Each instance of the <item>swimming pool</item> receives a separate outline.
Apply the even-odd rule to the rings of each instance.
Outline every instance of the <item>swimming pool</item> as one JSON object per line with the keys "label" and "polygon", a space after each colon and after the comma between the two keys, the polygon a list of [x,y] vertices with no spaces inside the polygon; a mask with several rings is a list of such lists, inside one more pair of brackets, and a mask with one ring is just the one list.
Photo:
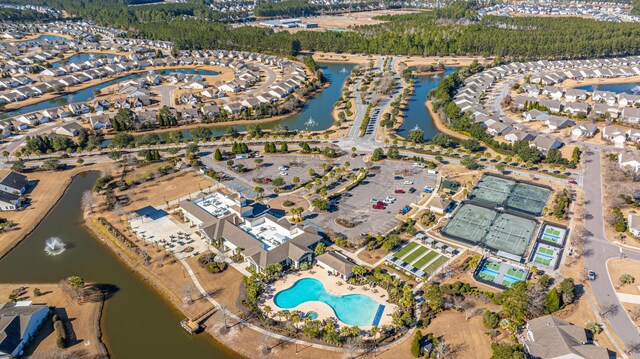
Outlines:
{"label": "swimming pool", "polygon": [[281,291],[277,293],[274,299],[274,304],[283,309],[289,309],[294,308],[303,303],[311,301],[317,301],[322,302],[330,306],[339,320],[348,325],[355,326],[371,326],[379,309],[379,303],[370,297],[362,294],[351,294],[342,296],[338,296],[327,293],[323,285],[319,280],[312,278],[305,278],[297,281],[289,288]]}

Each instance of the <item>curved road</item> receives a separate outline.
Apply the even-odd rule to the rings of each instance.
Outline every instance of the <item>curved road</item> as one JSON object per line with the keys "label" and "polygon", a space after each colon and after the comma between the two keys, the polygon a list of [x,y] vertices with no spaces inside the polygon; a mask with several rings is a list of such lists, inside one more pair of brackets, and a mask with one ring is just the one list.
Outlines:
{"label": "curved road", "polygon": [[[589,234],[585,239],[585,248],[588,255],[585,255],[585,262],[586,270],[593,270],[597,275],[595,280],[591,282],[591,287],[602,312],[618,337],[627,348],[636,343],[640,343],[640,332],[618,300],[613,284],[607,270],[607,259],[618,258],[623,254],[632,259],[640,261],[640,252],[621,248],[606,240],[604,229],[604,221],[600,150],[587,149],[585,159],[584,183],[585,199],[585,227]],[[635,358],[640,358],[640,353],[635,352],[628,354]],[[613,306],[617,308],[606,313],[608,308]]]}

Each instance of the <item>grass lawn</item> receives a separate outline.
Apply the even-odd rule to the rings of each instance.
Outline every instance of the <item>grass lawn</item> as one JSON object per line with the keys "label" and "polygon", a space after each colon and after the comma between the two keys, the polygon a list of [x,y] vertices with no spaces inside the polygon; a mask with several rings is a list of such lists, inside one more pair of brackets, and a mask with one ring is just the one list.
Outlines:
{"label": "grass lawn", "polygon": [[425,247],[421,246],[411,253],[405,258],[402,260],[406,263],[409,264],[421,256],[429,250]]}
{"label": "grass lawn", "polygon": [[168,161],[159,162],[146,165],[133,169],[128,168],[128,170],[124,177],[125,182],[129,184],[136,182],[140,182],[144,181],[146,176],[155,172],[161,167],[168,165]]}
{"label": "grass lawn", "polygon": [[411,242],[402,248],[397,252],[393,254],[394,257],[399,259],[406,254],[419,245],[415,242]]}
{"label": "grass lawn", "polygon": [[413,266],[416,268],[420,269],[438,255],[436,252],[432,251],[430,251],[416,262]]}
{"label": "grass lawn", "polygon": [[422,271],[429,275],[436,271],[437,269],[446,263],[449,259],[448,257],[444,256],[440,256],[440,257],[436,259],[428,266]]}

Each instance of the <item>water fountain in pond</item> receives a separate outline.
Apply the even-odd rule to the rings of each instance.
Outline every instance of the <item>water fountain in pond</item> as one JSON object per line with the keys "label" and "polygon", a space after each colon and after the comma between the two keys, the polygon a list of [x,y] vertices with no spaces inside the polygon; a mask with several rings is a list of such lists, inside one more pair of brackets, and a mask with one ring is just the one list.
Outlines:
{"label": "water fountain in pond", "polygon": [[347,73],[347,71],[345,67],[343,67],[340,71],[340,73]]}
{"label": "water fountain in pond", "polygon": [[305,125],[307,128],[312,127],[314,127],[318,125],[318,122],[311,117],[305,122]]}
{"label": "water fountain in pond", "polygon": [[631,87],[631,91],[634,93],[636,93],[640,92],[640,85],[637,85],[632,88]]}
{"label": "water fountain in pond", "polygon": [[44,247],[45,252],[49,255],[54,256],[58,255],[64,252],[66,247],[65,243],[58,237],[49,237],[45,242],[45,249]]}
{"label": "water fountain in pond", "polygon": [[437,73],[433,75],[432,78],[437,79],[441,78],[441,75],[438,73]]}

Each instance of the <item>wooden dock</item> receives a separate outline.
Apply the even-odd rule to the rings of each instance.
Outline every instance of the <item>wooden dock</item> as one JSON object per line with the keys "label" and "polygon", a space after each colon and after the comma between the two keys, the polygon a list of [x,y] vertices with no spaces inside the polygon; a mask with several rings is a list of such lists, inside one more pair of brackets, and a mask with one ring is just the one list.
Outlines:
{"label": "wooden dock", "polygon": [[192,318],[186,318],[181,321],[180,324],[185,330],[191,334],[194,334],[198,332],[202,329],[201,322],[205,320],[217,310],[217,307],[212,305],[212,306],[200,313],[196,316]]}

